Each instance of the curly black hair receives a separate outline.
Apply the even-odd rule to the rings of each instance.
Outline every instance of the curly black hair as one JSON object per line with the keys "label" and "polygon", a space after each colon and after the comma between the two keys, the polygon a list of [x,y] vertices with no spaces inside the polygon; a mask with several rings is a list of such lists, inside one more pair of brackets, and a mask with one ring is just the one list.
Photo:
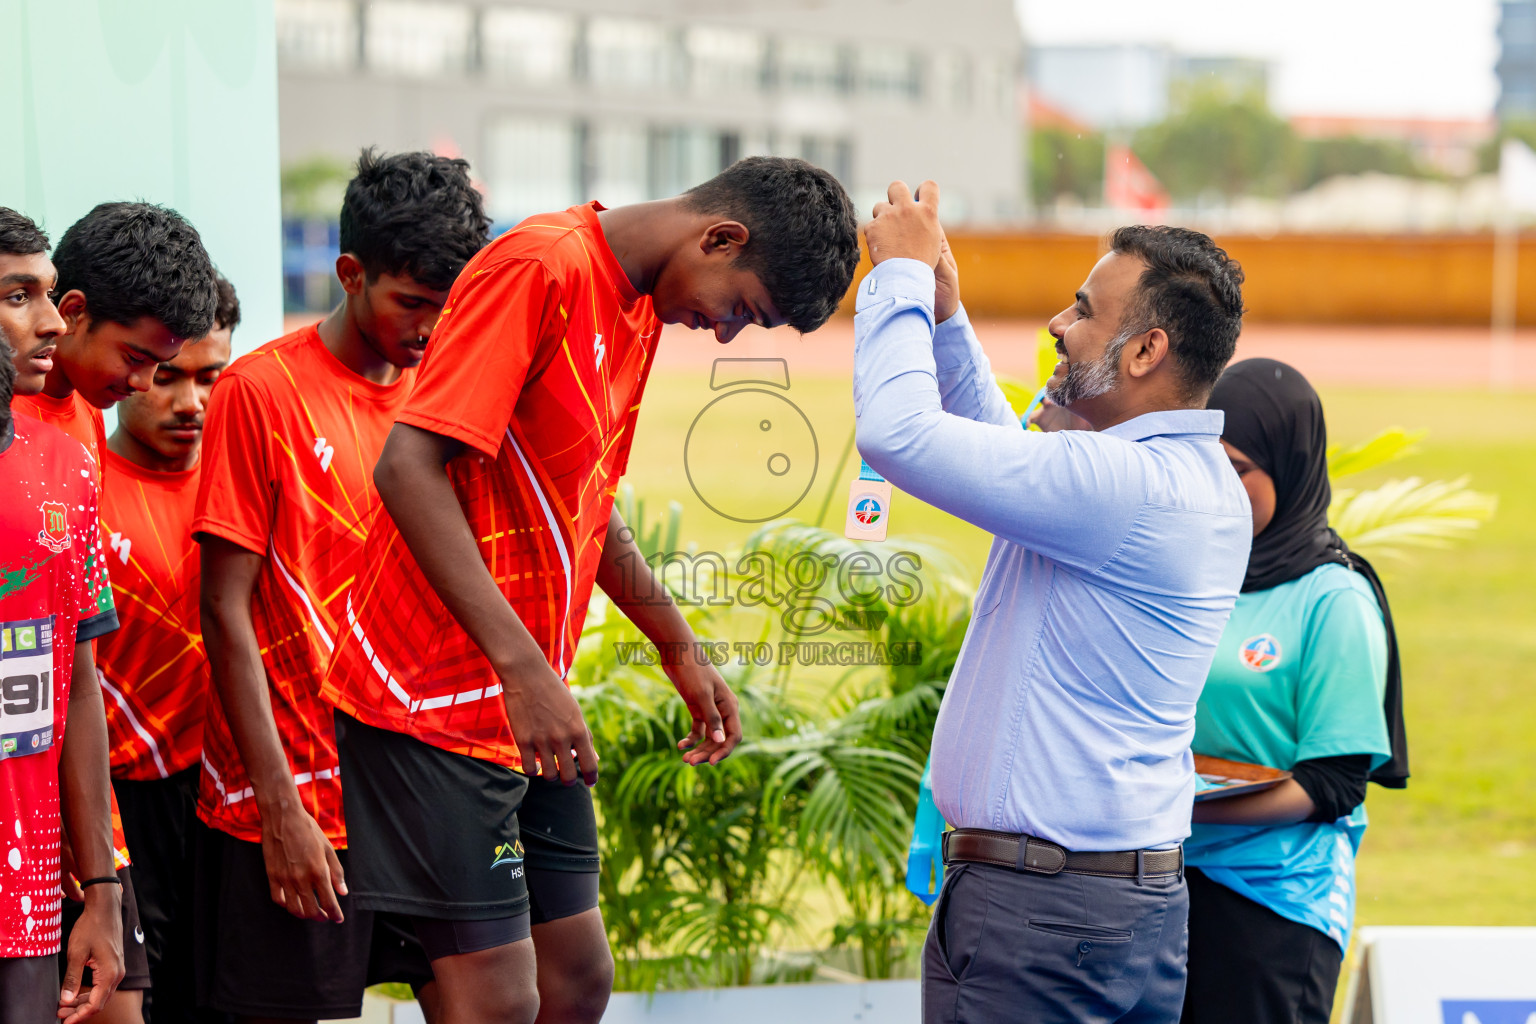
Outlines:
{"label": "curly black hair", "polygon": [[241,311],[239,301],[233,285],[221,272],[214,270],[217,301],[214,316],[214,328],[233,331],[241,321]]}
{"label": "curly black hair", "polygon": [[13,255],[22,256],[48,252],[50,246],[48,237],[30,218],[12,209],[0,205],[0,255]]}
{"label": "curly black hair", "polygon": [[430,289],[448,290],[466,263],[489,242],[490,220],[485,216],[481,194],[471,185],[468,162],[422,151],[379,156],[371,146],[360,153],[356,173],[347,186],[340,215],[340,250],[358,257],[371,283],[380,273],[406,274]]}
{"label": "curly black hair", "polygon": [[174,210],[145,202],[101,203],[74,224],[62,236],[53,259],[58,274],[57,293],[61,296],[72,290],[82,291],[91,320],[130,325],[145,315],[163,324],[174,336],[189,340],[207,334],[213,323],[217,300],[213,265],[196,229]]}
{"label": "curly black hair", "polygon": [[1234,354],[1244,312],[1241,288],[1245,278],[1240,266],[1206,234],[1177,226],[1125,226],[1113,232],[1111,251],[1137,257],[1146,265],[1122,321],[1122,333],[1139,334],[1159,326],[1166,332],[1188,397],[1204,399]]}
{"label": "curly black hair", "polygon": [[757,156],[741,159],[715,177],[683,194],[692,209],[733,218],[748,228],[749,239],[735,262],[752,271],[766,288],[775,306],[789,324],[803,333],[818,329],[835,311],[851,284],[859,258],[857,218],[846,191],[832,174],[801,159]]}

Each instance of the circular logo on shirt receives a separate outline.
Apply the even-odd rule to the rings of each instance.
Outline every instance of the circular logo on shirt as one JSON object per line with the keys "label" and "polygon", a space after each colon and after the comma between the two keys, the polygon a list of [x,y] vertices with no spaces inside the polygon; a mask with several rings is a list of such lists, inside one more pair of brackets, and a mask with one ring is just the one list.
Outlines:
{"label": "circular logo on shirt", "polygon": [[1282,656],[1282,650],[1279,641],[1271,635],[1266,633],[1245,640],[1240,646],[1239,655],[1242,665],[1255,672],[1267,672],[1278,666]]}
{"label": "circular logo on shirt", "polygon": [[871,527],[877,524],[883,516],[883,508],[877,497],[870,495],[866,495],[855,501],[853,512],[854,518],[862,525]]}

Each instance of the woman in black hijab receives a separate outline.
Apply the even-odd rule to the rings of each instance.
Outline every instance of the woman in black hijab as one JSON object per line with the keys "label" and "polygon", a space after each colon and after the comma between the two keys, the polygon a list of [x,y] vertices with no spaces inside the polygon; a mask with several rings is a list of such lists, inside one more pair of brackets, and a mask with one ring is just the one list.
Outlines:
{"label": "woman in black hijab", "polygon": [[1406,783],[1407,763],[1397,651],[1386,597],[1374,570],[1329,527],[1326,427],[1318,394],[1294,368],[1270,359],[1251,359],[1232,365],[1218,382],[1207,404],[1226,413],[1222,442],[1249,495],[1254,517],[1254,541],[1242,592],[1218,647],[1196,714],[1195,752],[1291,770],[1293,778],[1264,792],[1196,803],[1194,832],[1186,846],[1190,900],[1188,982],[1183,1024],[1328,1022],[1343,953],[1354,919],[1354,857],[1366,824],[1363,802],[1368,778],[1397,789]]}

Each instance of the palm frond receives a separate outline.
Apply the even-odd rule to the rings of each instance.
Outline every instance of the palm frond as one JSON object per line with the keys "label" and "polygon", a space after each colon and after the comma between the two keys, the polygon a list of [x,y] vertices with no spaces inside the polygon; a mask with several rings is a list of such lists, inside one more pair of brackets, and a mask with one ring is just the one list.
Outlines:
{"label": "palm frond", "polygon": [[1338,480],[1400,459],[1417,451],[1417,443],[1426,436],[1427,430],[1409,432],[1394,427],[1386,430],[1366,441],[1349,447],[1330,445],[1326,453],[1329,477],[1333,480]]}
{"label": "palm frond", "polygon": [[1467,476],[1452,481],[1424,481],[1412,476],[1363,491],[1337,490],[1329,511],[1329,521],[1350,546],[1367,557],[1402,557],[1408,548],[1444,548],[1473,534],[1497,509],[1497,496],[1469,489]]}

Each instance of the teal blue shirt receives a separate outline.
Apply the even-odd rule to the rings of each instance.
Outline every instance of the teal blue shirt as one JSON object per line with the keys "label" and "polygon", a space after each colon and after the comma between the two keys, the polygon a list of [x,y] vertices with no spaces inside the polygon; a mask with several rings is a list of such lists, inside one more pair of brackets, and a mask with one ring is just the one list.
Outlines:
{"label": "teal blue shirt", "polygon": [[[1197,753],[1288,769],[1301,760],[1344,755],[1371,754],[1373,768],[1389,759],[1390,745],[1382,704],[1386,680],[1387,644],[1382,615],[1366,578],[1341,565],[1330,564],[1268,590],[1241,594],[1221,639],[1197,709],[1193,748]],[[1218,882],[1290,919],[1314,927],[1347,948],[1354,912],[1354,858],[1367,821],[1363,805],[1336,822],[1265,826],[1196,825],[1186,847],[1187,862]]]}

